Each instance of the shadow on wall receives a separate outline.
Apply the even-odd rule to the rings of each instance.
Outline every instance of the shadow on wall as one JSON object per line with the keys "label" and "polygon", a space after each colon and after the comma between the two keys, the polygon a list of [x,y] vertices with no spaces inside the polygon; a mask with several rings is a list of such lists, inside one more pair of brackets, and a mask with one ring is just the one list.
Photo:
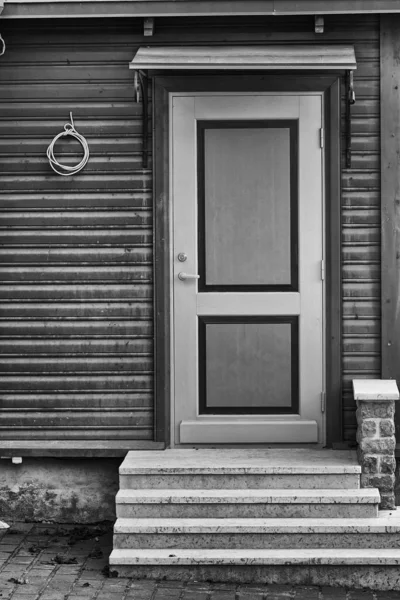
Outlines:
{"label": "shadow on wall", "polygon": [[115,496],[118,490],[118,468],[123,459],[70,459],[28,458],[23,460],[22,464],[14,465],[9,458],[0,461],[0,518],[6,520],[36,522],[47,521],[61,523],[94,523],[106,520],[115,520]]}

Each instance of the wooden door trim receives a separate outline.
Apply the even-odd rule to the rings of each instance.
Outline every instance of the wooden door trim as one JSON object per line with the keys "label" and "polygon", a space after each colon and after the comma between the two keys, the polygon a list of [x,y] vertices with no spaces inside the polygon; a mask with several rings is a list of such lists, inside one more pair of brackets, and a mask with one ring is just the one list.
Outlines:
{"label": "wooden door trim", "polygon": [[327,145],[325,154],[326,242],[327,273],[326,290],[326,411],[327,442],[330,446],[343,441],[342,413],[341,352],[341,242],[340,198],[341,194],[340,169],[340,73],[276,73],[270,78],[266,72],[259,74],[203,74],[184,73],[165,75],[153,74],[154,170],[154,245],[155,361],[155,440],[170,444],[171,388],[171,329],[170,325],[171,305],[170,297],[171,281],[169,163],[169,93],[178,92],[324,92],[325,124]]}

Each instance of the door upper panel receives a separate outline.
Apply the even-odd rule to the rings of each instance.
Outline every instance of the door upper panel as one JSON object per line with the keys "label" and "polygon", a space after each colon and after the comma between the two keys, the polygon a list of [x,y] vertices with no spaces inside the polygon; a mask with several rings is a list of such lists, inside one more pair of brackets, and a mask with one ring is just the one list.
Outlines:
{"label": "door upper panel", "polygon": [[198,227],[199,291],[240,291],[271,290],[279,291],[297,290],[298,284],[297,261],[297,151],[298,121],[276,121],[266,119],[262,121],[197,121],[198,162]]}

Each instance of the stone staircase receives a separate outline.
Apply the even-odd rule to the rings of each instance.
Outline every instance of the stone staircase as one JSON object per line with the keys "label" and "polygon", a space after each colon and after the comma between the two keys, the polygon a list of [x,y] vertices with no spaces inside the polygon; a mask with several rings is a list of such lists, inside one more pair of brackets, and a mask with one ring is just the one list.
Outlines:
{"label": "stone staircase", "polygon": [[360,469],[354,452],[306,449],[267,449],[253,450],[217,449],[211,450],[173,450],[129,453],[120,468],[120,490],[117,495],[117,519],[114,530],[114,549],[110,558],[110,568],[122,576],[141,578],[157,578],[240,582],[291,583],[391,589],[400,589],[400,520],[395,511],[379,511],[380,492],[373,488],[360,489]]}

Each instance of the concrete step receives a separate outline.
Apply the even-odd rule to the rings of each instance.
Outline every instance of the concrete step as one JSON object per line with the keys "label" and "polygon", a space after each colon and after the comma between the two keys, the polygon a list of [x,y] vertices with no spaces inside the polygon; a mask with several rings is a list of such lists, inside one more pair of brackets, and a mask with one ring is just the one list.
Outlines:
{"label": "concrete step", "polygon": [[119,490],[116,499],[117,518],[264,518],[309,518],[374,517],[378,516],[379,493],[377,489],[266,489],[237,489],[209,489],[205,490],[195,489],[142,489],[138,490]]}
{"label": "concrete step", "polygon": [[235,583],[263,583],[355,587],[368,587],[372,589],[393,590],[400,590],[399,566],[400,562],[400,549],[280,549],[177,549],[114,549],[110,557],[110,570],[115,572],[121,577],[164,579],[192,581],[217,581]]}
{"label": "concrete step", "polygon": [[354,452],[349,451],[290,449],[263,448],[263,449],[180,450],[176,449],[163,451],[129,452],[120,468],[120,489],[126,489],[245,489],[355,489],[360,487],[359,479],[361,471]]}
{"label": "concrete step", "polygon": [[388,549],[400,547],[400,517],[395,519],[382,516],[378,518],[360,519],[233,519],[229,518],[221,519],[118,519],[114,527],[114,548],[119,549],[206,549],[308,549],[312,548],[339,549],[384,548]]}

